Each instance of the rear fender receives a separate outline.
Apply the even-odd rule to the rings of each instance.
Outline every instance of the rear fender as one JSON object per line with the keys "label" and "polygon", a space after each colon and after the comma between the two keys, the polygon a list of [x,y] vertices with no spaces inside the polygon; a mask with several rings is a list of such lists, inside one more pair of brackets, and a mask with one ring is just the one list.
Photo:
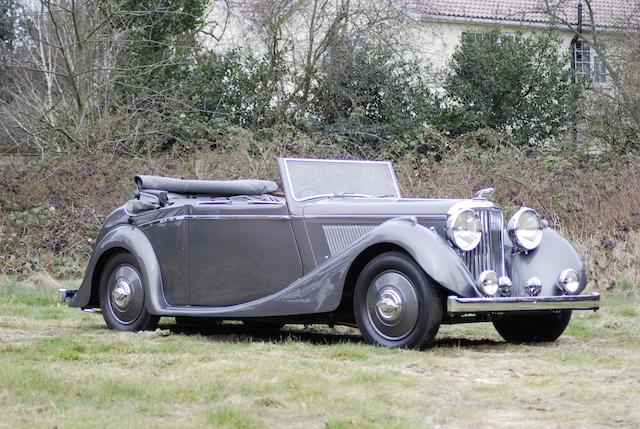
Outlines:
{"label": "rear fender", "polygon": [[120,250],[129,252],[135,256],[141,271],[145,288],[145,308],[152,314],[157,314],[157,309],[162,308],[163,293],[160,269],[156,255],[151,244],[143,232],[134,226],[126,225],[121,225],[107,232],[98,243],[93,251],[84,277],[80,287],[69,305],[73,307],[97,307],[96,299],[98,291],[100,274],[99,270],[110,255]]}

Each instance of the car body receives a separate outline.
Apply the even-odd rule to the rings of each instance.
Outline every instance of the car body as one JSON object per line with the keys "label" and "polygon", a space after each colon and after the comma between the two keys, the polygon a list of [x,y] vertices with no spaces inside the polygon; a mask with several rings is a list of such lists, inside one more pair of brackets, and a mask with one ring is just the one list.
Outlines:
{"label": "car body", "polygon": [[502,210],[485,197],[492,190],[484,189],[471,199],[438,199],[402,198],[392,166],[389,162],[279,158],[283,194],[271,181],[196,181],[137,175],[135,198],[116,210],[104,221],[79,290],[60,290],[60,299],[86,310],[100,310],[110,328],[125,330],[154,329],[160,317],[242,320],[250,326],[278,327],[285,323],[325,323],[357,326],[367,342],[390,347],[423,347],[432,341],[442,323],[491,321],[506,340],[516,342],[553,341],[563,333],[573,310],[598,310],[599,294],[582,294],[587,284],[584,264],[571,244],[529,208],[519,209],[505,226]]}

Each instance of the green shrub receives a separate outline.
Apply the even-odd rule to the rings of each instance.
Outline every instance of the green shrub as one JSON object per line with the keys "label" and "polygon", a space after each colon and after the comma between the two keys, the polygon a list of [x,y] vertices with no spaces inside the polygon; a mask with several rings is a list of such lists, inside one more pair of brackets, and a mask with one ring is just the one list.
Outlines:
{"label": "green shrub", "polygon": [[533,36],[515,35],[493,31],[464,33],[451,61],[451,73],[445,85],[447,95],[441,105],[442,109],[434,119],[436,127],[451,131],[455,136],[471,131],[487,128],[502,132],[511,138],[514,144],[525,145],[538,145],[550,138],[558,137],[570,127],[577,111],[582,89],[580,85],[572,83],[568,57],[559,54],[560,44],[553,32],[540,33]]}
{"label": "green shrub", "polygon": [[232,51],[221,55],[212,53],[208,53],[199,57],[184,83],[186,94],[186,102],[206,120],[220,118],[235,125],[254,127],[265,123],[270,113],[270,102],[272,95],[270,90],[265,84],[268,63],[264,60],[238,51]]}
{"label": "green shrub", "polygon": [[425,112],[432,107],[432,97],[426,84],[422,79],[421,70],[417,63],[406,59],[388,47],[370,44],[366,39],[347,40],[331,48],[323,62],[313,91],[310,110],[316,125],[319,130],[344,136],[350,141],[356,143],[375,144],[396,139],[409,140],[425,126]]}

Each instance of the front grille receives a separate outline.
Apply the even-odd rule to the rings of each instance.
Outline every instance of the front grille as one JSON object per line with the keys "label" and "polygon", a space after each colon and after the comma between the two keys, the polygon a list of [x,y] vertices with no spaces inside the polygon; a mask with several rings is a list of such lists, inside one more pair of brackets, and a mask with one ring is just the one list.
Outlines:
{"label": "front grille", "polygon": [[480,220],[482,227],[482,237],[480,242],[476,248],[470,252],[466,252],[461,256],[475,280],[484,270],[493,270],[500,276],[504,274],[503,227],[503,216],[501,210],[495,208],[483,209],[474,209]]}

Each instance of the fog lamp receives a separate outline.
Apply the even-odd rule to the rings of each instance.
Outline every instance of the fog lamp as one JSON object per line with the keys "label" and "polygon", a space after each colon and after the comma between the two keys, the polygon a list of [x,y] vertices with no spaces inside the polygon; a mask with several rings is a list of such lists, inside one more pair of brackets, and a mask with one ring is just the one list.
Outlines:
{"label": "fog lamp", "polygon": [[578,290],[580,286],[579,278],[577,272],[572,269],[566,269],[561,272],[558,281],[558,287],[564,292],[568,294],[575,294]]}
{"label": "fog lamp", "polygon": [[496,272],[492,270],[486,270],[481,273],[478,280],[477,284],[482,293],[488,296],[495,296],[499,289],[498,277]]}

